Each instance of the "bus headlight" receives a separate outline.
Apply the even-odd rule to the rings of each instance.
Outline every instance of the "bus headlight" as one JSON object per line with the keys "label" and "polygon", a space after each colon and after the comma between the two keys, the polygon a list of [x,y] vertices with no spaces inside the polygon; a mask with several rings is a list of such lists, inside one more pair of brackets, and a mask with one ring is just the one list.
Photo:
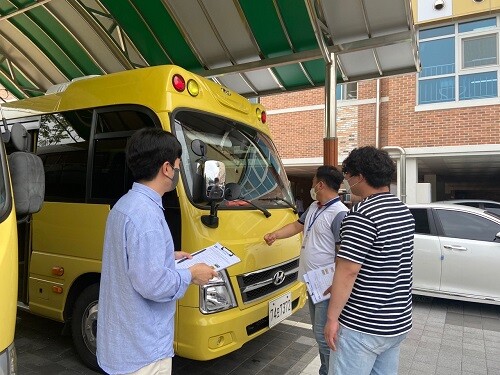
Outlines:
{"label": "bus headlight", "polygon": [[200,286],[200,309],[203,314],[208,314],[225,310],[236,307],[236,302],[226,270],[218,271],[219,276],[213,279],[207,284],[203,286]]}
{"label": "bus headlight", "polygon": [[12,343],[4,352],[0,353],[0,374],[13,375],[17,375],[17,357],[15,347]]}

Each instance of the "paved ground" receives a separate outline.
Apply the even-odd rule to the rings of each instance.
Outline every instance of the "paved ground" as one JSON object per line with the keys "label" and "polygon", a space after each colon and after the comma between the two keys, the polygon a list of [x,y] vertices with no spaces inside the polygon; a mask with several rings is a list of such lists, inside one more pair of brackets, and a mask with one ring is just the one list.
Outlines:
{"label": "paved ground", "polygon": [[[471,374],[500,375],[500,307],[417,297],[414,304],[414,327],[402,348],[399,375],[467,375]],[[255,375],[310,375],[318,374],[319,362],[316,345],[311,332],[308,309],[304,308],[285,322],[280,324],[235,352],[215,360],[202,362],[175,357],[173,364],[173,375]],[[73,349],[70,337],[60,335],[63,325],[19,311],[15,343],[18,351],[19,375],[43,375],[98,374],[85,368],[80,362]]]}
{"label": "paved ground", "polygon": [[[282,375],[291,369],[299,369],[292,373],[297,374],[309,364],[318,352],[310,329],[308,309],[301,309],[286,322],[280,324],[233,353],[211,361],[201,362],[174,356],[173,367],[173,375],[248,375],[252,374],[269,375]],[[15,342],[17,350],[19,375],[63,375],[78,374],[93,375],[97,373],[88,369],[81,363],[74,350],[72,344],[71,337],[61,335],[63,324],[55,322],[19,311],[17,321]]]}
{"label": "paved ground", "polygon": [[[413,310],[414,326],[407,339],[403,342],[400,357],[399,375],[472,375],[476,374],[493,375],[500,375],[500,306],[495,306],[427,298],[415,297]],[[318,356],[301,373],[305,375],[317,375],[320,364]]]}

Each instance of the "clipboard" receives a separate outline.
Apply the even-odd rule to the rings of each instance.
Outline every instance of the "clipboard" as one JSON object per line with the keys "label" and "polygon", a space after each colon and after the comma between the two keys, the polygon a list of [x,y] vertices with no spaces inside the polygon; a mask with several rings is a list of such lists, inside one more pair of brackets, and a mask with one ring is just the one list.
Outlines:
{"label": "clipboard", "polygon": [[312,300],[313,304],[326,300],[330,298],[330,294],[324,295],[323,293],[332,285],[333,277],[335,270],[335,265],[333,264],[327,266],[309,271],[303,275],[304,280],[309,294]]}
{"label": "clipboard", "polygon": [[183,258],[176,261],[176,269],[186,269],[198,263],[204,263],[210,266],[213,266],[216,271],[220,271],[240,262],[242,260],[238,257],[230,250],[219,243],[215,243],[215,244],[192,253],[192,258]]}

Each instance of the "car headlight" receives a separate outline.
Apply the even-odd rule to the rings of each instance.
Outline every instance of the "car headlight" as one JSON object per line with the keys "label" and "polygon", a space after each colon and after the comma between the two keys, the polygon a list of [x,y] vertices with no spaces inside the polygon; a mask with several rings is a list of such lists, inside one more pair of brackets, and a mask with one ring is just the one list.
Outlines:
{"label": "car headlight", "polygon": [[12,343],[4,352],[0,353],[0,373],[8,375],[17,375],[17,357],[15,347]]}
{"label": "car headlight", "polygon": [[208,314],[225,310],[235,307],[236,303],[229,279],[225,270],[223,270],[218,272],[218,276],[211,280],[205,285],[200,287],[200,309],[203,314]]}

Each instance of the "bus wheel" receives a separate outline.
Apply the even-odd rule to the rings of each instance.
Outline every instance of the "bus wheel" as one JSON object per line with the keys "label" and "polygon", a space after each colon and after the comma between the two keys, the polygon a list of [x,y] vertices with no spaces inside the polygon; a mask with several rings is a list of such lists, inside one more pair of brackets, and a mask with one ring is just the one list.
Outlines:
{"label": "bus wheel", "polygon": [[72,337],[77,352],[85,365],[94,370],[101,371],[97,362],[96,353],[97,314],[98,310],[98,306],[99,284],[97,283],[89,286],[79,295],[74,306],[73,314],[71,324]]}

